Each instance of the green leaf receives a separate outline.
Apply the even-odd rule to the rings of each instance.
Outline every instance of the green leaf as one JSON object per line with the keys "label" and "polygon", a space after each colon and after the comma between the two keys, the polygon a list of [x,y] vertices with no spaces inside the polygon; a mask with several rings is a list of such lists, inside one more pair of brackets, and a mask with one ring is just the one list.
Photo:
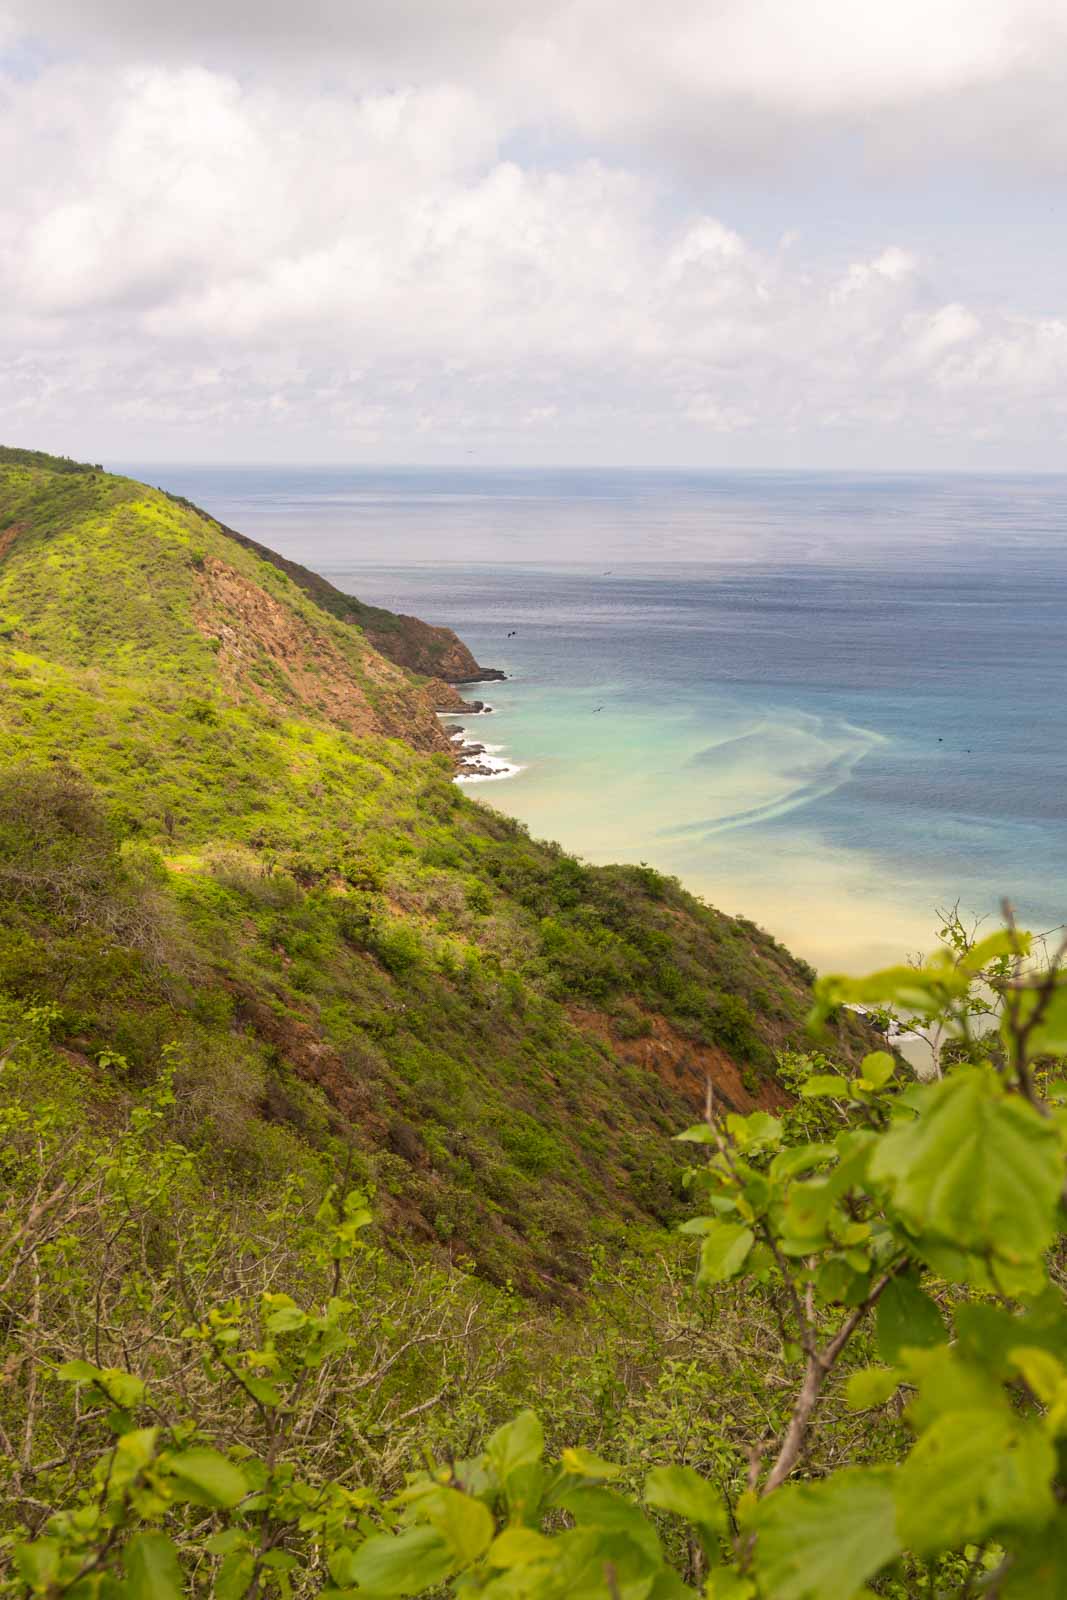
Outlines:
{"label": "green leaf", "polygon": [[231,1508],[237,1505],[249,1491],[249,1484],[242,1471],[219,1452],[206,1449],[195,1449],[167,1457],[166,1465],[174,1480],[177,1497],[195,1504],[213,1508]]}
{"label": "green leaf", "polygon": [[582,1447],[571,1447],[563,1450],[560,1463],[565,1473],[572,1476],[581,1476],[600,1479],[613,1479],[619,1477],[623,1470],[621,1466],[611,1463]]}
{"label": "green leaf", "polygon": [[32,1543],[17,1545],[14,1552],[15,1565],[23,1582],[35,1593],[44,1593],[50,1589],[58,1575],[62,1549],[58,1539],[42,1538]]}
{"label": "green leaf", "polygon": [[706,1233],[702,1244],[698,1281],[702,1284],[722,1282],[736,1276],[741,1270],[756,1239],[752,1229],[740,1224],[718,1221]]}
{"label": "green leaf", "polygon": [[674,1136],[676,1142],[691,1142],[703,1144],[718,1144],[719,1138],[715,1131],[706,1123],[693,1126]]}
{"label": "green leaf", "polygon": [[794,1184],[789,1191],[783,1217],[783,1234],[808,1243],[824,1238],[830,1214],[836,1198],[835,1187],[824,1177]]}
{"label": "green leaf", "polygon": [[839,1257],[830,1257],[821,1264],[816,1275],[815,1284],[819,1296],[828,1303],[843,1301],[856,1275],[853,1270],[845,1260]]}
{"label": "green leaf", "polygon": [[133,1430],[121,1435],[116,1442],[116,1450],[123,1458],[126,1465],[138,1471],[148,1465],[155,1457],[159,1431],[158,1427],[152,1427]]}
{"label": "green leaf", "polygon": [[296,1569],[300,1564],[298,1557],[291,1552],[278,1549],[267,1552],[261,1559],[261,1565],[266,1569],[282,1573],[288,1573]]}
{"label": "green leaf", "polygon": [[1046,1120],[1017,1096],[1006,1096],[991,1071],[964,1067],[937,1084],[924,1087],[913,1101],[921,1108],[918,1118],[895,1124],[876,1146],[869,1164],[870,1180],[886,1186],[896,1209],[916,1233],[942,1239],[957,1249],[998,1254],[1011,1262],[1031,1262],[1041,1255],[1054,1238],[1056,1209],[1063,1180],[1063,1162],[1056,1133]]}
{"label": "green leaf", "polygon": [[464,1566],[471,1564],[486,1550],[494,1536],[495,1526],[491,1512],[483,1502],[454,1488],[442,1486],[419,1499],[418,1508],[445,1541],[458,1564]]}
{"label": "green leaf", "polygon": [[869,1054],[861,1061],[860,1072],[862,1077],[875,1088],[882,1088],[893,1076],[896,1069],[896,1063],[892,1055],[884,1051],[877,1051]]}
{"label": "green leaf", "polygon": [[726,1127],[734,1142],[742,1150],[749,1151],[781,1143],[782,1123],[779,1119],[764,1111],[756,1111],[747,1116],[742,1116],[736,1113],[728,1113],[726,1120]]}
{"label": "green leaf", "polygon": [[453,1552],[436,1528],[423,1524],[395,1536],[387,1534],[373,1536],[357,1549],[347,1561],[343,1576],[331,1566],[331,1575],[346,1587],[358,1586],[373,1592],[374,1598],[415,1595],[444,1581],[455,1568]]}
{"label": "green leaf", "polygon": [[76,1359],[66,1362],[57,1368],[56,1375],[61,1381],[74,1383],[94,1382],[99,1380],[103,1375],[100,1369],[80,1359]]}
{"label": "green leaf", "polygon": [[590,1527],[623,1535],[649,1560],[658,1562],[662,1555],[659,1538],[654,1527],[633,1502],[603,1487],[574,1483],[565,1483],[555,1496],[557,1504],[572,1515],[579,1527]]}
{"label": "green leaf", "polygon": [[903,1376],[901,1369],[893,1367],[870,1367],[852,1373],[848,1380],[846,1391],[847,1402],[851,1410],[860,1411],[883,1405],[899,1388]]}
{"label": "green leaf", "polygon": [[758,1533],[754,1560],[761,1589],[776,1600],[853,1600],[857,1590],[900,1552],[890,1471],[883,1469],[848,1468],[814,1483],[788,1483],[762,1500],[754,1518]]}
{"label": "green leaf", "polygon": [[717,1531],[725,1527],[725,1508],[720,1494],[711,1484],[693,1469],[683,1466],[665,1466],[652,1469],[645,1478],[644,1499],[649,1506],[673,1513],[702,1528]]}
{"label": "green leaf", "polygon": [[899,1361],[901,1352],[905,1347],[925,1348],[946,1342],[947,1333],[936,1303],[920,1288],[917,1278],[910,1275],[900,1275],[889,1281],[876,1306],[876,1337],[879,1354],[886,1363],[893,1365]]}
{"label": "green leaf", "polygon": [[222,1556],[227,1555],[236,1550],[249,1548],[250,1543],[249,1536],[242,1528],[228,1528],[207,1539],[204,1544],[204,1549],[210,1554]]}
{"label": "green leaf", "polygon": [[130,1600],[181,1600],[183,1593],[183,1580],[176,1549],[171,1539],[159,1533],[138,1533],[130,1540],[122,1554],[127,1577],[126,1593]]}
{"label": "green leaf", "polygon": [[948,961],[941,960],[920,968],[903,965],[885,969],[866,976],[856,978],[840,975],[827,975],[817,980],[815,987],[816,1005],[814,1015],[816,1022],[823,1020],[835,1008],[843,1004],[856,1004],[868,1006],[891,1006],[929,1018],[942,1009],[947,998],[966,994],[970,980],[969,975]]}
{"label": "green leaf", "polygon": [[307,1314],[296,1305],[290,1306],[281,1306],[267,1317],[265,1325],[268,1331],[276,1334],[298,1330],[304,1326],[308,1320]]}
{"label": "green leaf", "polygon": [[504,1570],[525,1566],[535,1561],[551,1558],[554,1552],[553,1541],[534,1529],[523,1527],[509,1527],[501,1532],[494,1540],[487,1553],[487,1561],[490,1566]]}
{"label": "green leaf", "polygon": [[964,955],[959,964],[961,970],[973,975],[980,973],[993,962],[1002,958],[1028,954],[1031,947],[1032,937],[1029,933],[1002,928],[979,941]]}
{"label": "green leaf", "polygon": [[983,1411],[1009,1416],[1010,1410],[1006,1395],[999,1382],[981,1366],[961,1358],[956,1347],[940,1345],[924,1349],[906,1348],[901,1361],[907,1381],[917,1387],[917,1393],[908,1406],[908,1422],[917,1433],[922,1433],[937,1419],[949,1413],[968,1411]]}
{"label": "green leaf", "polygon": [[282,1396],[276,1385],[268,1381],[243,1372],[241,1375],[243,1386],[250,1395],[262,1405],[271,1409],[275,1408],[281,1404]]}
{"label": "green leaf", "polygon": [[937,1419],[922,1436],[899,1471],[896,1490],[898,1527],[905,1544],[919,1554],[933,1553],[969,1542],[979,1543],[998,1530],[1011,1527],[1039,1527],[1050,1519],[1055,1509],[1050,1487],[1056,1457],[1051,1443],[1038,1427],[1011,1414],[983,1410],[948,1412]]}
{"label": "green leaf", "polygon": [[837,1097],[848,1099],[849,1084],[846,1078],[838,1074],[819,1074],[811,1077],[802,1084],[800,1090],[801,1096],[805,1098]]}
{"label": "green leaf", "polygon": [[[1029,1056],[1067,1053],[1067,984],[1062,975],[1049,1000],[1041,1001],[1039,989],[1025,991],[1018,996],[1016,1016],[1018,1021],[1025,1024],[1040,1007],[1040,1020],[1033,1024],[1027,1042]],[[1013,1012],[1007,1011],[1002,1022],[1002,1033],[1009,1044]]]}
{"label": "green leaf", "polygon": [[999,1590],[999,1600],[1051,1600],[1067,1595],[1067,1514],[1061,1511],[1049,1525],[1037,1533],[1027,1534],[1011,1552],[1013,1559]]}
{"label": "green leaf", "polygon": [[[718,1226],[719,1218],[706,1215],[687,1219],[678,1225],[678,1231],[688,1236],[702,1236],[713,1231]],[[736,1209],[736,1203],[731,1199],[728,1203],[730,1209]]]}
{"label": "green leaf", "polygon": [[226,1556],[222,1562],[211,1589],[211,1600],[241,1600],[246,1594],[255,1569],[254,1557],[249,1551],[235,1550]]}
{"label": "green leaf", "polygon": [[142,1379],[121,1369],[100,1369],[80,1359],[75,1359],[61,1365],[55,1372],[60,1381],[76,1383],[94,1382],[114,1404],[124,1410],[128,1410],[140,1404],[144,1397],[145,1385]]}
{"label": "green leaf", "polygon": [[781,1152],[773,1158],[769,1168],[769,1175],[772,1179],[785,1180],[834,1160],[837,1153],[834,1146],[826,1144],[805,1144]]}
{"label": "green leaf", "polygon": [[754,1600],[756,1590],[754,1582],[732,1568],[718,1566],[710,1570],[706,1581],[705,1594],[708,1600]]}
{"label": "green leaf", "polygon": [[541,1423],[534,1410],[526,1409],[496,1430],[489,1438],[486,1449],[490,1467],[495,1473],[501,1484],[505,1484],[511,1473],[515,1470],[540,1460],[544,1449],[544,1435]]}

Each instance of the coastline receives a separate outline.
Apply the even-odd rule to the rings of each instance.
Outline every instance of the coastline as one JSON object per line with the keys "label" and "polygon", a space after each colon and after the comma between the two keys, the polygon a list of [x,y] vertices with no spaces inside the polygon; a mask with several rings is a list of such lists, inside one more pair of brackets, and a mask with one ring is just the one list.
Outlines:
{"label": "coastline", "polygon": [[449,719],[444,728],[451,741],[458,746],[458,770],[453,781],[459,784],[468,784],[501,781],[518,775],[524,768],[521,764],[501,758],[507,746],[487,743],[468,737],[467,717],[490,715],[493,707],[477,702],[466,711],[461,724],[455,711],[441,711],[438,715]]}

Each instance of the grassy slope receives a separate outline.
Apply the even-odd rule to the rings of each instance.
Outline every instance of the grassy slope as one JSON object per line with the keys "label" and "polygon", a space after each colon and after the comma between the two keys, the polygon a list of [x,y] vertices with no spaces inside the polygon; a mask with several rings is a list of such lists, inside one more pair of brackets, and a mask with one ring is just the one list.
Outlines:
{"label": "grassy slope", "polygon": [[[550,1287],[582,1279],[590,1247],[676,1208],[670,1135],[692,1117],[707,1069],[738,1106],[775,1099],[773,1049],[795,1042],[807,1000],[805,968],[753,926],[719,915],[645,868],[589,869],[459,794],[446,756],[365,729],[387,727],[433,745],[423,691],[277,570],[193,511],[126,479],[0,463],[1,755],[10,766],[0,785],[0,982],[17,1000],[52,999],[61,1009],[52,1034],[74,1069],[103,1090],[150,1080],[171,1044],[180,1060],[176,1126],[211,1168],[278,1182],[321,1150],[352,1142],[357,1173],[378,1184],[385,1216],[476,1260],[489,1276]],[[77,897],[57,889],[40,862],[86,862],[89,839],[96,854]],[[287,622],[288,635],[248,641],[269,606]],[[92,783],[104,815],[99,823],[73,772]]]}

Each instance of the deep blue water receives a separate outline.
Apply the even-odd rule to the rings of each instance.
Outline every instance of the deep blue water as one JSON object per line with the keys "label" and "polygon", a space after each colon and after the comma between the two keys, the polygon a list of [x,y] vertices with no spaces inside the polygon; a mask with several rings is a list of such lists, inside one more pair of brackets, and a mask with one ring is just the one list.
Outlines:
{"label": "deep blue water", "polygon": [[765,474],[474,472],[130,467],[368,599],[455,626],[483,661],[512,673],[476,732],[523,770],[472,792],[593,859],[645,859],[666,867],[725,909],[747,912],[821,965],[855,968],[928,945],[935,907],[959,899],[967,913],[988,915],[1007,894],[1030,924],[1051,927],[1067,917],[1067,478]]}

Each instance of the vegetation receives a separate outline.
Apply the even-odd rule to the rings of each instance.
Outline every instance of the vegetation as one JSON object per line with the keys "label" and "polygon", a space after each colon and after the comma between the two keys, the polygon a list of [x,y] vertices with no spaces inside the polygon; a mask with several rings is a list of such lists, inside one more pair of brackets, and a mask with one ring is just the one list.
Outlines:
{"label": "vegetation", "polygon": [[[1062,1232],[1066,1085],[1054,1068],[1067,1047],[1067,984],[1055,966],[1027,969],[1028,938],[1011,929],[927,965],[819,984],[817,1023],[843,1001],[898,1005],[953,1028],[956,1058],[941,1078],[918,1086],[888,1052],[869,1053],[856,1073],[831,1072],[820,1055],[791,1062],[800,1100],[783,1117],[709,1113],[680,1137],[702,1156],[688,1176],[700,1210],[681,1229],[700,1241],[695,1285],[669,1245],[597,1272],[579,1309],[542,1312],[458,1269],[432,1269],[382,1248],[367,1195],[324,1160],[236,1195],[206,1180],[195,1150],[175,1136],[177,1059],[169,1050],[154,1085],[122,1103],[75,1076],[50,1040],[56,1008],[8,1006],[2,1109],[5,1178],[15,1201],[0,1249],[0,1298],[8,1350],[0,1414],[12,1594],[90,1596],[475,1594],[503,1597],[725,1596],[769,1600],[847,1600],[856,1595],[1057,1595],[1067,1582],[1062,1444],[1067,1371]],[[974,1015],[998,1010],[999,1032],[975,1035]]]}
{"label": "vegetation", "polygon": [[[0,987],[20,1002],[58,1005],[52,1037],[85,1075],[107,1054],[111,1087],[134,1092],[154,1080],[165,1047],[179,1049],[176,1085],[186,1130],[213,1171],[285,1173],[314,1153],[351,1151],[353,1177],[377,1184],[383,1220],[506,1282],[558,1299],[586,1276],[594,1249],[677,1214],[681,1198],[669,1138],[699,1102],[709,1062],[737,1110],[775,1102],[774,1050],[799,1043],[810,994],[802,969],[765,934],[711,911],[647,868],[589,869],[463,796],[416,681],[380,659],[355,629],[328,616],[286,575],[167,497],[125,479],[60,476],[17,468],[0,473],[0,516],[15,533],[0,564],[0,611],[8,622],[0,711],[6,769],[0,777],[0,955]],[[381,732],[383,722],[431,744],[428,753]]]}
{"label": "vegetation", "polygon": [[[824,1600],[1067,1593],[1065,1195],[1067,980],[1013,925],[979,942],[950,917],[936,959],[861,979],[819,980],[751,924],[722,917],[649,868],[590,869],[461,795],[424,729],[421,688],[290,579],[194,512],[136,484],[17,463],[0,471],[0,606],[5,608],[0,865],[0,1593],[74,1600],[485,1594],[493,1600]],[[882,1027],[898,1014],[919,1020],[937,1043],[936,1077],[920,1084],[853,1007]]]}
{"label": "vegetation", "polygon": [[102,465],[77,462],[66,456],[57,456],[38,451],[7,446],[0,446],[0,465],[18,466],[42,469],[52,473],[66,473],[103,472]]}

